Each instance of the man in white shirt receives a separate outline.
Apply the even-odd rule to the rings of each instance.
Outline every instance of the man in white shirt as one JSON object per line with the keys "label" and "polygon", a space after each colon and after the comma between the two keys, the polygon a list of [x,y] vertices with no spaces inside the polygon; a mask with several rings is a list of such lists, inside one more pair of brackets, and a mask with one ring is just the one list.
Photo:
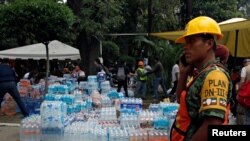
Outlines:
{"label": "man in white shirt", "polygon": [[180,70],[179,69],[179,60],[177,60],[175,64],[172,68],[172,74],[171,72],[172,76],[172,79],[173,87],[170,93],[168,94],[170,95],[174,95],[176,91],[178,81],[179,77]]}
{"label": "man in white shirt", "polygon": [[85,72],[81,70],[80,66],[77,64],[75,67],[75,68],[72,73],[72,76],[75,78],[77,78],[78,82],[83,80],[85,77]]}
{"label": "man in white shirt", "polygon": [[246,75],[247,75],[246,71],[246,67],[250,64],[250,59],[246,59],[242,62],[244,62],[244,66],[241,71],[241,80],[240,85],[241,87],[242,83],[246,82],[245,81]]}

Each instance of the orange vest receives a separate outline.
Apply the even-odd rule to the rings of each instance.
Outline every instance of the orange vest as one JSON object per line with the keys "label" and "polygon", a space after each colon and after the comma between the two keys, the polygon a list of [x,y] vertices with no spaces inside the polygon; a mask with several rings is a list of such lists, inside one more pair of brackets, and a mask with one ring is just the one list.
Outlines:
{"label": "orange vest", "polygon": [[[194,81],[200,74],[204,72],[209,68],[212,66],[210,65],[207,67],[201,72],[197,75],[196,76],[188,85],[186,90],[183,90],[180,96],[180,103],[179,107],[174,124],[173,125],[170,134],[170,141],[182,141],[185,139],[186,135],[187,132],[191,123],[191,119],[188,113],[186,100],[187,92],[188,88],[191,86]],[[228,117],[230,109],[230,105],[228,102],[227,109],[225,115],[224,123],[222,124],[228,124]]]}

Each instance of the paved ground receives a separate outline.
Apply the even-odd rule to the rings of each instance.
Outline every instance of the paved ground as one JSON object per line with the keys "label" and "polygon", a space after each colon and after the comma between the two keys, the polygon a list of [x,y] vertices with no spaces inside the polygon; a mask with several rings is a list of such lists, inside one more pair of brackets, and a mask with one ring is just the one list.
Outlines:
{"label": "paved ground", "polygon": [[18,114],[14,116],[2,116],[1,114],[0,119],[0,141],[19,141],[19,126],[18,126],[22,118],[22,115],[20,114]]}

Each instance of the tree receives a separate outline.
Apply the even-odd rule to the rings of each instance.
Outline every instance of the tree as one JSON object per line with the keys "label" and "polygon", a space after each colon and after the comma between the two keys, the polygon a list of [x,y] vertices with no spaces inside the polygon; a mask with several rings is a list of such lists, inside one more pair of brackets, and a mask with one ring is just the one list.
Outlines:
{"label": "tree", "polygon": [[238,7],[236,7],[240,10],[238,11],[241,11],[247,19],[248,18],[250,17],[250,0],[238,0]]}
{"label": "tree", "polygon": [[94,65],[93,63],[94,59],[98,57],[99,48],[99,44],[100,40],[103,40],[103,34],[108,33],[114,31],[119,28],[122,22],[124,21],[122,15],[121,11],[123,7],[123,0],[99,0],[95,1],[91,0],[68,0],[67,2],[68,6],[72,9],[77,17],[77,21],[74,25],[75,32],[77,35],[76,45],[80,52],[82,60],[83,65],[85,69],[86,74],[93,74],[94,70]]}
{"label": "tree", "polygon": [[[202,15],[211,17],[217,21],[218,22],[219,22],[235,17],[241,17],[244,15],[237,9],[238,0],[229,0],[231,1],[225,0],[209,0],[211,1],[203,0],[192,0],[192,6],[190,18],[194,18]],[[183,9],[182,8],[181,13],[186,13],[185,9]],[[191,0],[186,0],[190,3]],[[184,21],[183,19],[182,21]]]}
{"label": "tree", "polygon": [[40,42],[50,41],[55,39],[59,40],[70,41],[70,28],[74,21],[74,16],[71,10],[66,6],[55,2],[50,0],[16,0],[16,1],[5,5],[1,5],[0,10],[0,32],[3,34],[0,34],[0,39],[1,49],[6,49],[24,45]]}
{"label": "tree", "polygon": [[120,53],[119,52],[119,46],[113,42],[111,41],[104,41],[103,44],[103,54],[102,56],[104,61],[105,59],[104,65],[108,67],[110,67],[111,64],[118,59]]}

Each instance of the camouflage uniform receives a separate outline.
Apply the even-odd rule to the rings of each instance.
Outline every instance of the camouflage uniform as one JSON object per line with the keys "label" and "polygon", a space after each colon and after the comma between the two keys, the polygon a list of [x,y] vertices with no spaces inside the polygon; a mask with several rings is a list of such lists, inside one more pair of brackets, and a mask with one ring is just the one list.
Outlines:
{"label": "camouflage uniform", "polygon": [[[219,71],[224,73],[227,77],[229,82],[227,100],[227,104],[231,98],[232,89],[232,85],[228,72],[226,72],[223,68],[214,65],[211,67],[206,71],[200,74],[194,81],[187,91],[186,101],[188,110],[188,113],[191,119],[191,124],[188,131],[187,132],[185,140],[186,141],[190,140],[194,134],[199,128],[201,126],[203,117],[207,116],[211,116],[216,117],[223,119],[225,118],[225,111],[217,109],[211,109],[205,110],[201,112],[199,111],[202,105],[201,98],[201,88],[203,87],[204,83],[204,81],[209,73],[219,68]],[[199,72],[201,71],[209,65],[212,63],[209,63],[203,67],[199,70]]]}

